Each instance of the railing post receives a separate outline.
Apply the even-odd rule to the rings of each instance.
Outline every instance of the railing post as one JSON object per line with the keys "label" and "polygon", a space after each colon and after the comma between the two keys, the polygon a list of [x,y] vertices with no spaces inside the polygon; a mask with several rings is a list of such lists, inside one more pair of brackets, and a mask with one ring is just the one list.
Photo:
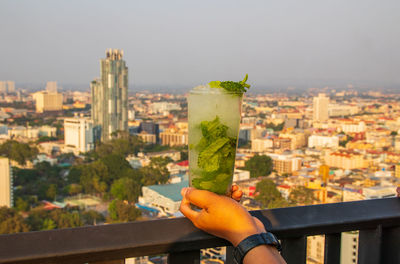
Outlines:
{"label": "railing post", "polygon": [[368,230],[360,230],[359,235],[359,241],[358,262],[359,264],[374,263],[380,263],[381,253],[381,242],[382,228],[380,224],[376,229]]}
{"label": "railing post", "polygon": [[383,264],[390,263],[400,263],[400,227],[394,227],[392,228],[383,228],[382,233],[382,237],[381,258],[381,262],[379,262]]}
{"label": "railing post", "polygon": [[281,244],[282,242],[282,255],[288,264],[301,264],[306,263],[306,252],[307,238],[306,236],[302,236],[300,237],[294,238],[290,238],[282,239]]}
{"label": "railing post", "polygon": [[340,253],[341,247],[341,233],[336,233],[332,234],[329,234],[325,235],[325,245],[324,260],[324,264],[340,264],[340,257],[341,251]]}
{"label": "railing post", "polygon": [[178,252],[170,253],[168,257],[168,264],[200,264],[200,250],[192,250],[194,251],[190,251]]}

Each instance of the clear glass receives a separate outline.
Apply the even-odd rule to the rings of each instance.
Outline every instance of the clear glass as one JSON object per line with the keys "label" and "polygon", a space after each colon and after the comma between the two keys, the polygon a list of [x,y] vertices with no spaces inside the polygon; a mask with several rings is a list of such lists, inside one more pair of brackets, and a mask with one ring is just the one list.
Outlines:
{"label": "clear glass", "polygon": [[188,97],[189,148],[189,186],[214,192],[220,194],[227,194],[230,192],[233,176],[236,151],[237,146],[241,114],[242,98],[242,94],[229,93],[220,88],[211,88],[207,86],[198,86],[191,90]]}

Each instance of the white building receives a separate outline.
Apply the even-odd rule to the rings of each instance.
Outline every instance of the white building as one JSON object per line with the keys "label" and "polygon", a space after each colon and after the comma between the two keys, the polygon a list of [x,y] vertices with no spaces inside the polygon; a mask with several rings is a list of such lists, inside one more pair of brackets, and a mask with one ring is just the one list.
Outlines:
{"label": "white building", "polygon": [[394,186],[372,186],[374,187],[369,187],[363,188],[363,194],[366,200],[367,199],[374,199],[391,197],[395,197],[396,195],[396,187]]}
{"label": "white building", "polygon": [[93,128],[93,122],[89,118],[81,117],[76,117],[72,118],[68,118],[64,120],[64,136],[66,149],[67,148],[71,147],[73,152],[77,153],[81,152],[84,153],[89,151],[93,149],[94,145]]}
{"label": "white building", "polygon": [[343,131],[345,133],[358,133],[365,132],[366,130],[366,126],[364,122],[360,122],[358,123],[349,123],[341,124],[341,131]]}
{"label": "white building", "polygon": [[183,181],[178,183],[172,184],[156,185],[146,186],[142,187],[142,195],[139,199],[139,206],[147,207],[155,209],[159,211],[160,215],[169,216],[173,215],[179,212],[180,203],[182,199],[180,191],[183,187],[188,187],[188,181]]}
{"label": "white building", "polygon": [[151,113],[160,113],[165,114],[170,111],[175,110],[181,110],[181,106],[175,103],[163,102],[155,102],[150,105],[150,109]]}
{"label": "white building", "polygon": [[339,138],[336,136],[331,136],[315,135],[311,135],[308,139],[308,147],[311,148],[337,148],[339,145]]}
{"label": "white building", "polygon": [[250,172],[246,170],[235,169],[234,172],[233,178],[233,182],[242,181],[242,180],[246,180],[250,179]]}
{"label": "white building", "polygon": [[359,107],[357,106],[339,105],[335,104],[331,104],[328,108],[328,115],[331,117],[338,117],[349,116],[357,114],[359,111]]}
{"label": "white building", "polygon": [[329,103],[329,99],[325,94],[321,93],[318,96],[313,98],[313,120],[316,121],[326,121],[329,119],[328,110]]}
{"label": "white building", "polygon": [[263,152],[269,149],[273,148],[273,140],[268,138],[261,138],[259,139],[253,139],[251,142],[251,147],[252,151],[257,152]]}
{"label": "white building", "polygon": [[351,232],[343,232],[341,238],[341,248],[340,263],[343,264],[352,264],[357,263],[358,259],[358,240],[359,234],[358,236],[358,231],[353,231]]}
{"label": "white building", "polygon": [[14,126],[16,127],[8,127],[7,132],[9,138],[15,138],[22,137],[31,139],[35,139],[40,137],[41,136],[56,137],[57,128],[55,127],[46,126],[38,127],[33,127],[27,126],[29,127],[18,126]]}
{"label": "white building", "polygon": [[10,163],[8,158],[4,157],[0,157],[0,207],[3,206],[12,207],[13,205],[13,190],[12,192],[13,186],[12,173]]}

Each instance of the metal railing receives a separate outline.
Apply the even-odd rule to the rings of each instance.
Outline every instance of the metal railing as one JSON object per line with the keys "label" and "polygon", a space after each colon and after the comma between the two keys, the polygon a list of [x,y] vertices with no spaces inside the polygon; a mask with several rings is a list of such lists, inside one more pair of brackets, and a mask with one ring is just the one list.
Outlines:
{"label": "metal railing", "polygon": [[[186,263],[200,263],[200,249],[221,246],[229,246],[228,242],[205,233],[195,228],[190,221],[184,218],[175,218],[138,222],[96,226],[5,235],[0,235],[0,263],[42,263],[124,263],[124,259],[130,257],[163,254],[169,254],[168,260],[170,264]],[[340,263],[341,232],[359,230],[358,263],[400,263],[400,198],[389,198],[373,200],[284,208],[251,212],[253,216],[258,217],[265,225],[267,229],[275,233],[282,242],[283,249],[282,254],[289,264],[306,262],[306,252],[307,236],[325,234],[325,264]],[[227,254],[227,263],[232,263],[232,247],[228,247]]]}

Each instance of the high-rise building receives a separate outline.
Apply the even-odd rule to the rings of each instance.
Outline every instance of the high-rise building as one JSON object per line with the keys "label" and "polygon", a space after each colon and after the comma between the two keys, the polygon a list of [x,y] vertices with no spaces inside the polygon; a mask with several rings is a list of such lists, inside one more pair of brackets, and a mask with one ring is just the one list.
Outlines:
{"label": "high-rise building", "polygon": [[49,93],[57,93],[58,89],[57,88],[57,82],[55,81],[48,81],[46,85],[46,91]]}
{"label": "high-rise building", "polygon": [[91,113],[94,126],[101,128],[101,140],[104,141],[110,139],[113,132],[120,131],[128,131],[128,69],[124,60],[122,60],[123,52],[124,51],[115,49],[113,50],[109,49],[106,53],[106,58],[100,60],[101,77],[92,81],[90,85],[92,97],[92,106]]}
{"label": "high-rise building", "polygon": [[45,91],[41,91],[34,94],[34,98],[36,102],[36,112],[41,113],[49,111],[61,111],[63,108],[63,95],[59,93],[50,93]]}
{"label": "high-rise building", "polygon": [[15,91],[15,82],[13,81],[7,81],[7,92],[10,93],[14,93]]}
{"label": "high-rise building", "polygon": [[93,149],[94,138],[93,131],[93,123],[90,119],[83,117],[75,117],[73,118],[68,118],[64,120],[64,136],[65,144],[66,148],[71,148],[76,153],[82,152],[83,153],[87,152]]}
{"label": "high-rise building", "polygon": [[13,206],[13,192],[12,190],[13,186],[12,173],[9,161],[9,159],[5,157],[0,157],[0,206],[4,206],[11,207]]}
{"label": "high-rise building", "polygon": [[329,119],[328,110],[329,103],[329,99],[325,94],[321,93],[318,96],[313,98],[313,120],[316,121],[325,121]]}
{"label": "high-rise building", "polygon": [[7,91],[7,83],[4,81],[0,81],[0,93],[6,93]]}

